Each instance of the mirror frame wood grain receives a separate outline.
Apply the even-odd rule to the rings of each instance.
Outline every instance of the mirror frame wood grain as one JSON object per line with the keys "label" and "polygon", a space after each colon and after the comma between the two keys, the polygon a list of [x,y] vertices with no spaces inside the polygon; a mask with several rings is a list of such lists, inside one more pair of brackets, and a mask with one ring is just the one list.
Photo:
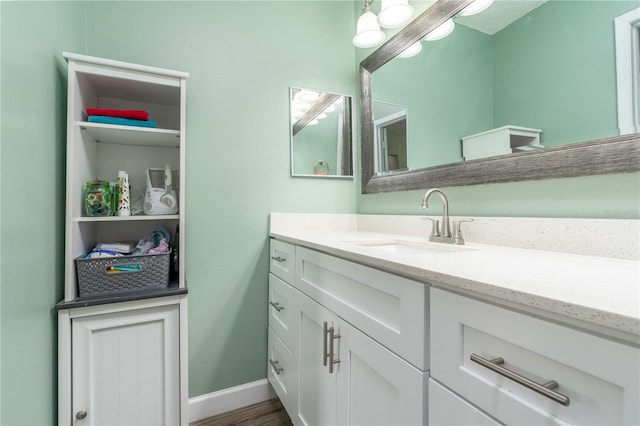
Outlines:
{"label": "mirror frame wood grain", "polygon": [[640,133],[605,138],[527,152],[511,154],[377,176],[374,172],[374,126],[372,118],[372,73],[438,26],[465,8],[472,0],[439,0],[360,63],[361,123],[361,144],[362,194],[434,188],[548,179],[635,172],[640,171]]}

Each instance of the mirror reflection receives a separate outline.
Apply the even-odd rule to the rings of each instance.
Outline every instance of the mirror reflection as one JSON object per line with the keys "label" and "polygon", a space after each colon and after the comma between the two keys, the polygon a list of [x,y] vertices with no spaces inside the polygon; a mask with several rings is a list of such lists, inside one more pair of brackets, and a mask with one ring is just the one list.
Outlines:
{"label": "mirror reflection", "polygon": [[375,149],[374,154],[375,174],[384,174],[396,171],[407,170],[407,109],[405,106],[392,104],[378,101],[373,101],[372,111],[373,115],[374,131],[374,143]]}
{"label": "mirror reflection", "polygon": [[[414,119],[407,121],[406,164],[396,170],[385,165],[388,145],[374,141],[374,174],[384,174],[399,170],[412,170],[511,153],[533,150],[618,135],[616,88],[614,18],[638,7],[636,1],[496,1],[482,13],[471,16],[458,16],[453,19],[454,29],[444,37],[421,41],[422,51],[411,58],[397,57],[372,73],[372,92],[374,121],[376,104],[387,103],[406,106],[405,113]],[[374,127],[374,139],[378,139],[378,128]]]}
{"label": "mirror reflection", "polygon": [[291,176],[344,177],[352,177],[353,174],[351,96],[296,87],[290,87]]}

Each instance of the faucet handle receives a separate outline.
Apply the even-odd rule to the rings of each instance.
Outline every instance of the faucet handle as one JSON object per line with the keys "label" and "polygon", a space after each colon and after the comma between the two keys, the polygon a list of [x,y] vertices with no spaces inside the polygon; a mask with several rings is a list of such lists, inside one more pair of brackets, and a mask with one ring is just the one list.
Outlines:
{"label": "faucet handle", "polygon": [[455,220],[452,221],[453,225],[453,230],[452,232],[453,236],[454,244],[460,245],[464,245],[464,240],[461,233],[461,223],[464,222],[473,222],[473,219],[467,218],[463,219]]}
{"label": "faucet handle", "polygon": [[430,237],[439,237],[440,235],[439,224],[439,220],[427,217],[424,217],[421,219],[426,220],[430,220],[432,223],[432,228],[431,232]]}

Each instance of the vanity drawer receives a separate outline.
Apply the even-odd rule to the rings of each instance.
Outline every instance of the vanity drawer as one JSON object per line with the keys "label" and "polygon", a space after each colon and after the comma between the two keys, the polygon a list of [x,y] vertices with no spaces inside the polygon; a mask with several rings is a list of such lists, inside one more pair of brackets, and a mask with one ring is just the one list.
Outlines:
{"label": "vanity drawer", "polygon": [[295,246],[284,242],[272,239],[270,241],[270,272],[276,275],[288,283],[293,283],[295,276],[294,272],[295,264]]}
{"label": "vanity drawer", "polygon": [[[436,288],[431,289],[431,376],[501,422],[508,424],[639,424],[640,414],[637,402],[639,395],[640,353],[638,349],[504,308]],[[508,378],[470,359],[473,354],[487,360],[503,359],[503,364],[493,363],[489,367],[498,365],[529,379],[537,385],[553,380],[559,384],[554,391],[569,398],[566,406],[517,382],[518,377]]]}
{"label": "vanity drawer", "polygon": [[268,348],[267,377],[286,410],[290,413],[295,413],[297,409],[296,407],[297,393],[296,389],[297,383],[297,366],[293,354],[285,345],[270,326],[268,328]]}
{"label": "vanity drawer", "polygon": [[294,304],[294,295],[295,289],[291,286],[272,274],[269,274],[269,325],[278,335],[287,347],[293,349],[292,343],[294,342],[295,334],[293,330],[295,323],[293,316]]}
{"label": "vanity drawer", "polygon": [[328,255],[304,248],[298,246],[296,256],[296,274],[295,287],[328,308],[366,334],[422,371],[427,370],[429,365],[428,354],[429,331],[428,322],[428,285]]}
{"label": "vanity drawer", "polygon": [[429,425],[452,426],[468,425],[481,426],[499,426],[500,424],[471,404],[440,384],[429,378],[428,398],[429,400]]}

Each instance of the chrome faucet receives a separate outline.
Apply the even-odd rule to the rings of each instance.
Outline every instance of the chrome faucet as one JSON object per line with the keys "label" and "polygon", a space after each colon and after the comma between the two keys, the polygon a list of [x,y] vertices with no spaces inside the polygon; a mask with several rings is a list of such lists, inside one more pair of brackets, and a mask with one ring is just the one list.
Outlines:
{"label": "chrome faucet", "polygon": [[428,201],[430,196],[435,192],[440,198],[443,205],[443,215],[440,224],[438,220],[430,218],[424,218],[432,221],[432,230],[428,241],[460,245],[465,244],[460,229],[460,222],[469,222],[473,219],[464,219],[453,221],[453,234],[451,231],[448,210],[448,201],[443,191],[437,188],[433,188],[426,192],[423,198],[421,206],[422,210],[428,208]]}
{"label": "chrome faucet", "polygon": [[442,202],[443,206],[443,211],[442,222],[440,225],[440,229],[438,229],[438,221],[433,219],[428,220],[432,220],[433,226],[431,237],[451,237],[451,233],[449,221],[448,208],[448,201],[445,194],[439,189],[433,188],[426,192],[423,198],[421,206],[422,209],[426,209],[428,206],[428,200],[430,196],[434,193],[438,194]]}

